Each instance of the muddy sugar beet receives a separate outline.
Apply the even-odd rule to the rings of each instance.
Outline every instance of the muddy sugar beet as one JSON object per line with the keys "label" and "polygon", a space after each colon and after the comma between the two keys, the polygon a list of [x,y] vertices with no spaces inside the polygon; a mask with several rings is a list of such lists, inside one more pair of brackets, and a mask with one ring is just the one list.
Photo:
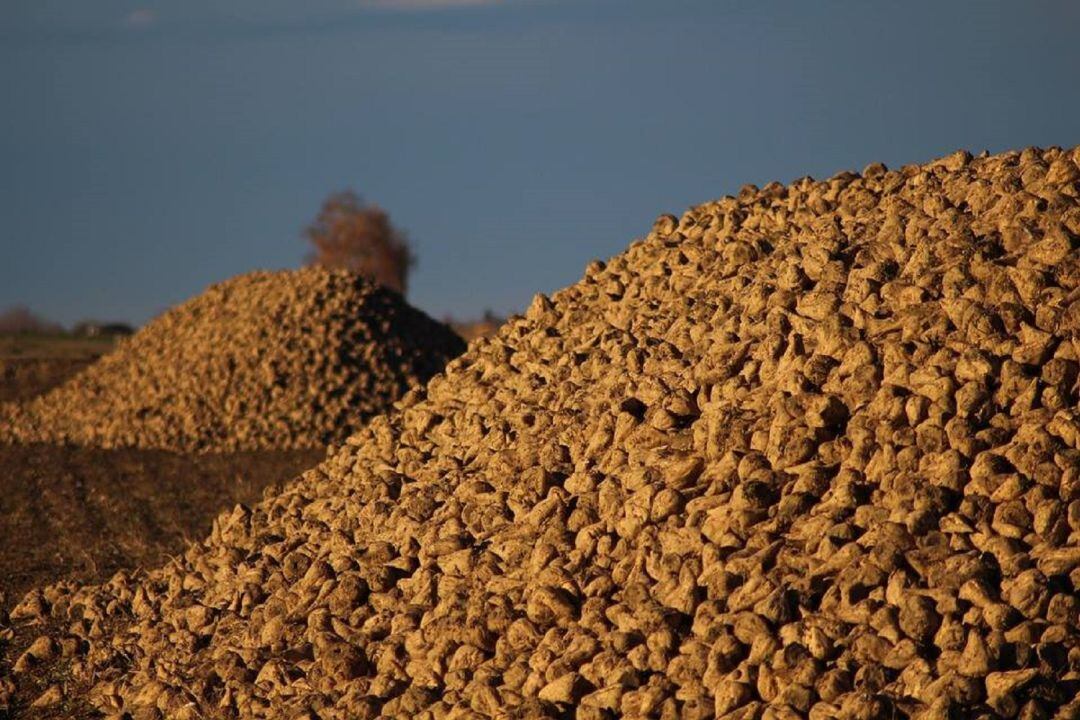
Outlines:
{"label": "muddy sugar beet", "polygon": [[28,405],[0,407],[0,441],[63,442],[88,446],[161,448],[182,451],[214,451],[310,448],[345,439],[367,417],[385,411],[412,386],[426,381],[465,348],[463,342],[447,328],[407,305],[398,295],[375,287],[349,272],[308,268],[299,271],[250,273],[213,286],[203,294],[167,312],[73,380]]}
{"label": "muddy sugar beet", "polygon": [[238,507],[173,565],[94,587],[55,586],[29,595],[11,617],[21,625],[51,617],[68,629],[37,649],[72,649],[68,684],[106,713],[144,718],[851,718],[1073,718],[1080,714],[1080,420],[1077,386],[1080,321],[1080,152],[1032,149],[977,159],[961,152],[931,164],[759,187],[658,220],[650,235],[607,263],[592,263],[580,282],[531,307],[352,437],[332,458],[254,509]]}

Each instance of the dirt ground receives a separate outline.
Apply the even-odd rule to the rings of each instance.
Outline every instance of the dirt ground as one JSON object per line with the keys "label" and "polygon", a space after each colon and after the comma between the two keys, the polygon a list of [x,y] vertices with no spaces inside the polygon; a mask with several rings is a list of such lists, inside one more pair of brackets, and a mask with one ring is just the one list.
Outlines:
{"label": "dirt ground", "polygon": [[57,579],[104,580],[121,568],[160,564],[167,554],[181,552],[186,541],[206,535],[216,514],[237,504],[257,502],[266,486],[290,479],[323,458],[322,451],[264,452],[190,456],[158,451],[106,450],[36,446],[0,446],[0,539],[0,596],[5,597],[2,606],[9,609],[30,588]]}
{"label": "dirt ground", "polygon": [[84,338],[59,335],[18,334],[12,335],[0,334],[0,359],[20,358],[25,359],[48,359],[52,360],[65,359],[93,359],[109,351],[117,341],[111,335],[92,338]]}
{"label": "dirt ground", "polygon": [[[104,581],[120,569],[156,566],[183,550],[187,541],[207,535],[216,513],[240,503],[250,504],[258,500],[267,486],[291,479],[324,457],[322,451],[257,452],[190,456],[160,451],[69,448],[36,445],[0,447],[0,572],[0,619],[21,599],[27,590],[57,580]],[[90,718],[99,716],[88,708],[62,705],[47,713],[26,707],[51,682],[51,675],[21,679],[14,701],[6,710],[0,701],[0,718]],[[0,678],[6,674],[22,649],[42,631],[41,627],[18,628],[6,641],[0,626]]]}

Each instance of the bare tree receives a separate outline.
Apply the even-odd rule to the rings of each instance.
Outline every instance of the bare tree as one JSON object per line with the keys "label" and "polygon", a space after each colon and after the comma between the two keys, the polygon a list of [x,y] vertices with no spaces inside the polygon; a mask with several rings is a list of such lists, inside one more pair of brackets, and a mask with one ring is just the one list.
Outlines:
{"label": "bare tree", "polygon": [[406,235],[393,226],[387,213],[377,205],[363,203],[360,197],[350,189],[332,195],[326,200],[314,222],[305,230],[304,235],[314,246],[308,258],[311,264],[349,269],[401,294],[406,294],[409,271],[416,263]]}
{"label": "bare tree", "polygon": [[62,332],[62,328],[57,324],[39,317],[24,306],[14,306],[4,311],[0,311],[0,334],[20,334],[24,333],[51,334]]}

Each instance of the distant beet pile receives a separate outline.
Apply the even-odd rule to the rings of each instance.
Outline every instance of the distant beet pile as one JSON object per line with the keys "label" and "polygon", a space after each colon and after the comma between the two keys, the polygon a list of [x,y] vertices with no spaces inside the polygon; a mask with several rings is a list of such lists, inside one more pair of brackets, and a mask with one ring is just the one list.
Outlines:
{"label": "distant beet pile", "polygon": [[366,417],[383,412],[410,387],[427,380],[464,349],[464,343],[446,327],[407,305],[398,295],[378,288],[347,272],[310,268],[297,271],[252,273],[212,286],[204,293],[162,315],[87,370],[46,395],[21,407],[7,406],[0,411],[0,440],[60,442],[91,446],[160,448],[184,451],[310,448],[345,439]]}
{"label": "distant beet pile", "polygon": [[359,431],[335,456],[253,510],[240,507],[219,519],[211,536],[164,569],[90,588],[55,587],[28,595],[11,617],[23,624],[52,615],[67,631],[38,639],[15,663],[18,674],[62,655],[72,662],[69,682],[47,689],[43,705],[92,684],[84,696],[104,711],[142,718],[609,717],[692,718],[1075,718],[1080,712],[1080,419],[1077,384],[1080,325],[1080,152],[1050,149],[974,158],[960,152],[934,164],[757,188],[659,220],[650,236],[550,299],[539,295],[527,312],[450,364],[446,372]]}

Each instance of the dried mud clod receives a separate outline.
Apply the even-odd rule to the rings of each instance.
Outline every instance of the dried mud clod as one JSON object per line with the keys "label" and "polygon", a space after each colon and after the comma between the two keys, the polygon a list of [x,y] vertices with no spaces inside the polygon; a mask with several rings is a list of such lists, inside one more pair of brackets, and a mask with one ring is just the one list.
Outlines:
{"label": "dried mud clod", "polygon": [[608,717],[673,718],[1073,718],[1080,712],[1080,416],[1077,385],[1080,320],[1080,152],[1032,149],[977,159],[961,152],[934,163],[759,187],[658,220],[650,235],[607,263],[592,263],[581,282],[533,306],[357,433],[332,458],[262,504],[219,517],[212,535],[165,568],[92,587],[56,586],[28,596],[12,615],[20,623],[63,620],[73,653],[70,676],[91,686],[87,699],[105,712],[143,718]]}
{"label": "dried mud clod", "polygon": [[164,314],[81,374],[46,395],[25,404],[0,407],[0,442],[60,442],[86,446],[158,448],[185,452],[312,448],[343,440],[368,417],[385,411],[413,385],[422,384],[465,348],[454,332],[406,304],[397,294],[378,288],[349,272],[309,268],[297,271],[250,273],[210,287],[206,292]]}

